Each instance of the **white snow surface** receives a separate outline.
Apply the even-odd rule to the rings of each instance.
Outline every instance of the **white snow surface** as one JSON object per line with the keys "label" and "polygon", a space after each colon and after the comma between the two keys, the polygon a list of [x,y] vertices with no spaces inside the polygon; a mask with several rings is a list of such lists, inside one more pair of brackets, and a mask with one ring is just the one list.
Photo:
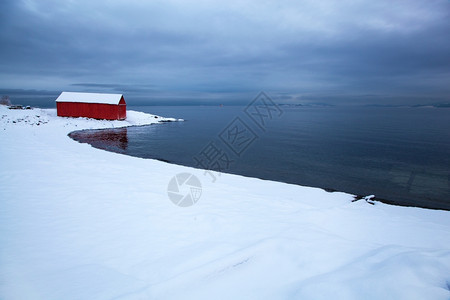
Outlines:
{"label": "white snow surface", "polygon": [[90,93],[68,92],[62,92],[55,102],[75,102],[92,103],[111,104],[118,105],[123,95],[121,94],[116,94],[94,93]]}
{"label": "white snow surface", "polygon": [[[56,117],[55,109],[9,110],[0,105],[0,299],[450,299],[450,212],[446,211],[401,207],[377,203],[373,206],[365,201],[351,202],[353,196],[345,193],[329,193],[324,190],[227,174],[222,174],[215,183],[201,170],[107,152],[72,140],[66,135],[73,130],[150,124],[162,119],[144,113],[128,111],[126,121],[108,121]],[[181,172],[193,173],[201,180],[203,189],[201,198],[194,206],[183,208],[176,206],[168,199],[167,186],[172,177]]]}

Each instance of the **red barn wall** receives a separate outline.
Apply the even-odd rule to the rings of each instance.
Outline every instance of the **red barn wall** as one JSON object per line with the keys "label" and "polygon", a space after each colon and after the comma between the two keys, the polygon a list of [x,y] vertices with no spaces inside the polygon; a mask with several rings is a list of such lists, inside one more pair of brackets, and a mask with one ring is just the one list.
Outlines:
{"label": "red barn wall", "polygon": [[122,97],[119,103],[119,119],[122,120],[126,119],[126,104],[124,99],[123,96]]}
{"label": "red barn wall", "polygon": [[[57,115],[64,117],[85,117],[98,119],[117,120],[126,119],[126,104],[116,105],[108,104],[86,103],[64,102],[57,102]],[[123,98],[119,101],[122,102]]]}

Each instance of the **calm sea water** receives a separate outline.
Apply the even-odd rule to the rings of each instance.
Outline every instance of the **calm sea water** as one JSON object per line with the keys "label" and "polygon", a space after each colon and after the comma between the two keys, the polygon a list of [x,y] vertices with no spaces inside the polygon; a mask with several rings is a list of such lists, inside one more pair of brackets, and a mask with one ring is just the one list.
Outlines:
{"label": "calm sea water", "polygon": [[375,194],[377,198],[396,204],[446,209],[450,209],[450,109],[440,108],[312,107],[282,107],[282,115],[274,112],[271,118],[263,118],[264,124],[255,115],[253,121],[244,111],[244,107],[213,107],[209,106],[157,107],[148,106],[128,108],[169,117],[182,118],[187,121],[123,129],[82,131],[71,135],[77,140],[90,143],[96,147],[143,158],[154,158],[189,166],[208,166],[212,169],[219,169],[224,172],[346,192],[359,195]]}

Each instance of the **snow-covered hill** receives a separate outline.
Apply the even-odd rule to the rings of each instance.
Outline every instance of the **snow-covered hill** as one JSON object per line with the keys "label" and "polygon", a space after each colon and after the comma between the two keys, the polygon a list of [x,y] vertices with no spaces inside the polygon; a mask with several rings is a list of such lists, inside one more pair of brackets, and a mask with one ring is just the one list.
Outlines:
{"label": "snow-covered hill", "polygon": [[[54,110],[9,110],[0,105],[0,299],[325,299],[450,299],[450,212],[393,206],[378,203],[371,205],[364,201],[352,202],[353,196],[345,193],[331,193],[318,189],[225,174],[221,174],[215,182],[201,170],[107,152],[71,140],[67,135],[72,130],[151,124],[162,119],[144,113],[129,111],[127,121],[107,121],[59,118]],[[197,176],[202,185],[202,196],[195,205],[185,208],[174,205],[167,195],[168,182],[176,175],[184,172]]]}

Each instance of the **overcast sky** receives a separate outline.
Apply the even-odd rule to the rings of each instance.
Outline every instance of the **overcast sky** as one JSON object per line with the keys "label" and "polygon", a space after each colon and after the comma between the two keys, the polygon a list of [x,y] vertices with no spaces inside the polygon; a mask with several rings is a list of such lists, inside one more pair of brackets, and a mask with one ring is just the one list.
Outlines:
{"label": "overcast sky", "polygon": [[120,1],[2,0],[0,6],[0,92],[46,94],[63,90],[75,91],[120,92],[131,98],[150,102],[247,102],[261,90],[266,91],[280,102],[288,103],[326,102],[331,103],[411,103],[450,102],[450,0],[364,1],[291,1],[287,0],[213,1],[204,0]]}

